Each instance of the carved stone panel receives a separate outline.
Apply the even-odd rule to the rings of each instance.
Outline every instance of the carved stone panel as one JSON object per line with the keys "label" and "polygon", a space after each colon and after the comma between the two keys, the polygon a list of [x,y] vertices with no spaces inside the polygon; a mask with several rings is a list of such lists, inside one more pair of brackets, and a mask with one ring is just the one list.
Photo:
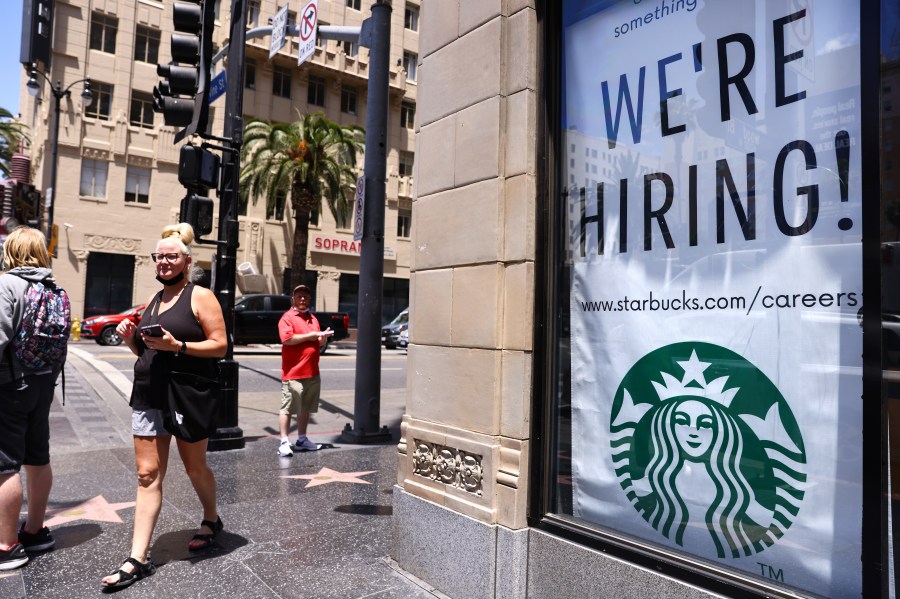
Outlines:
{"label": "carved stone panel", "polygon": [[416,439],[414,440],[415,450],[413,457],[413,474],[454,487],[461,490],[478,496],[482,496],[483,488],[482,484],[483,476],[482,456],[457,449]]}
{"label": "carved stone panel", "polygon": [[140,253],[142,244],[140,240],[136,239],[120,237],[113,237],[101,235],[84,235],[84,245],[85,249],[91,249],[122,253],[135,254]]}

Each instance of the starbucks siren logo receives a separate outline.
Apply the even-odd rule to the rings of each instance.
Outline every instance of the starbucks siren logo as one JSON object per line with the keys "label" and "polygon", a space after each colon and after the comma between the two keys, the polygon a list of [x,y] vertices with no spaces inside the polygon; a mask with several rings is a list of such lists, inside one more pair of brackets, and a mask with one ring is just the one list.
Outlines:
{"label": "starbucks siren logo", "polygon": [[653,528],[680,547],[708,557],[736,558],[761,552],[781,539],[799,512],[806,485],[806,456],[801,432],[788,405],[775,385],[754,365],[733,351],[709,343],[687,342],[665,346],[646,355],[630,369],[617,390],[611,413],[612,457],[617,478],[632,505]]}

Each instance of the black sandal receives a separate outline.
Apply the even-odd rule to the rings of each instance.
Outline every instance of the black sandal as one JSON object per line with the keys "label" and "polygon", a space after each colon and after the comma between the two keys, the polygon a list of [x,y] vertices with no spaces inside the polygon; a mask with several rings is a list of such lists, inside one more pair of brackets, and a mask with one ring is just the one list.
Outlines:
{"label": "black sandal", "polygon": [[129,562],[134,568],[134,572],[128,572],[120,568],[109,576],[118,575],[120,579],[114,583],[101,583],[104,590],[117,589],[121,589],[129,586],[137,581],[150,576],[155,573],[156,568],[149,556],[146,563],[142,563],[131,557],[124,559],[123,566]]}
{"label": "black sandal", "polygon": [[[203,551],[214,545],[218,536],[222,531],[224,527],[220,517],[217,517],[216,523],[206,520],[202,520],[200,527],[206,526],[213,531],[211,534],[195,534],[189,542],[188,547],[189,551]],[[201,541],[201,543],[196,545],[191,545],[195,541]]]}

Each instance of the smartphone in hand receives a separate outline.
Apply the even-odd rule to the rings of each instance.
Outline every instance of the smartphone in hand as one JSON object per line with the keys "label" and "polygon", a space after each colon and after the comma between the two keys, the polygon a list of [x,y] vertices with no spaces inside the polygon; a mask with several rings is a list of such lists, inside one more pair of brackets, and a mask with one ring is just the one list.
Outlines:
{"label": "smartphone in hand", "polygon": [[162,327],[158,324],[152,324],[152,325],[141,326],[141,332],[144,336],[155,337],[162,337],[164,333],[163,332]]}

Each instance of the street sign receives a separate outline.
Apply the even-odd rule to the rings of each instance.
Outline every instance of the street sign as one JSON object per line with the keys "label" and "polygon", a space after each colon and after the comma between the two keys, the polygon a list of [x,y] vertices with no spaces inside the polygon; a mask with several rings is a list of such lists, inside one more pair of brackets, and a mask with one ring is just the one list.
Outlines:
{"label": "street sign", "polygon": [[313,55],[315,48],[317,28],[317,20],[318,10],[317,8],[318,0],[310,0],[304,7],[300,15],[300,19],[298,23],[299,34],[300,40],[298,58],[298,65],[302,64],[306,59]]}
{"label": "street sign", "polygon": [[285,4],[282,8],[277,11],[272,22],[272,30],[269,54],[270,60],[285,44],[285,38],[287,22],[287,16],[289,4]]}
{"label": "street sign", "polygon": [[211,104],[225,93],[227,84],[226,77],[226,71],[224,70],[211,80],[208,103]]}
{"label": "street sign", "polygon": [[354,197],[354,209],[353,213],[354,229],[354,241],[360,241],[363,237],[364,214],[365,176],[360,176],[356,183],[356,189]]}

